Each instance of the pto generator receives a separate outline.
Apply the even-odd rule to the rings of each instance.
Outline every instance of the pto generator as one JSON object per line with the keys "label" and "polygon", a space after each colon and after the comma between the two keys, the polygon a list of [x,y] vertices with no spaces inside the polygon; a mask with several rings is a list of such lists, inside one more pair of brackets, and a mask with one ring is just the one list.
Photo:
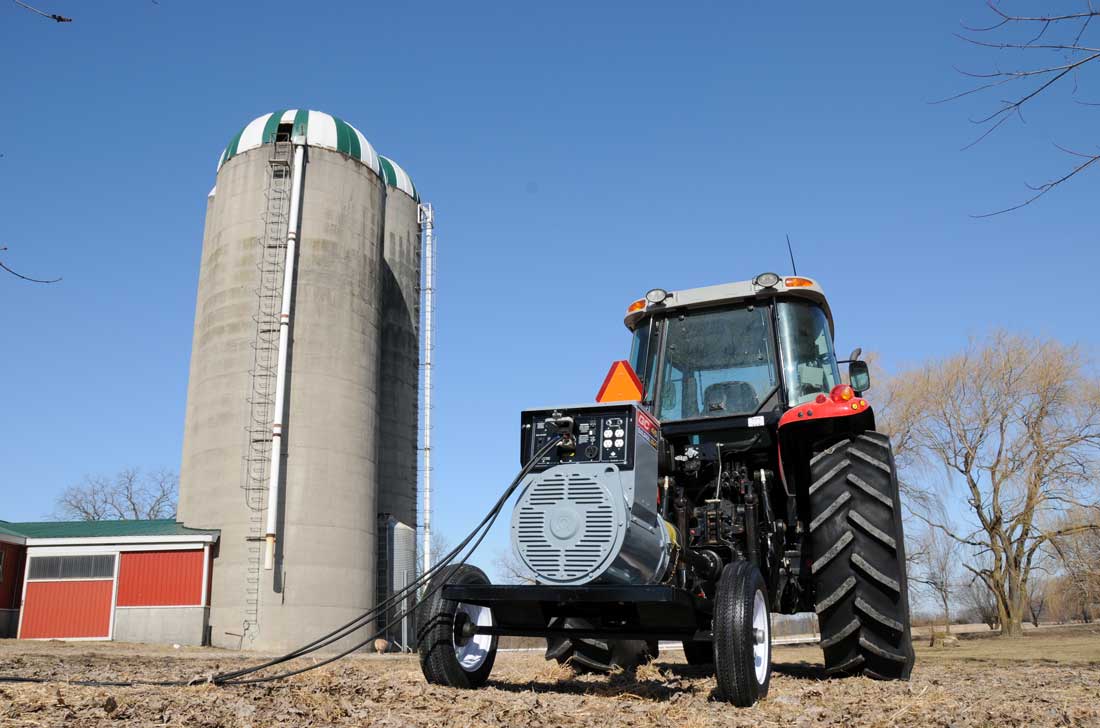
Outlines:
{"label": "pto generator", "polygon": [[[429,682],[472,689],[486,683],[500,635],[546,638],[546,657],[585,671],[628,670],[657,656],[659,641],[678,640],[690,665],[713,665],[720,698],[747,707],[766,695],[771,675],[770,613],[817,612],[827,674],[907,680],[913,664],[901,515],[896,470],[888,437],[876,431],[873,409],[863,395],[870,387],[867,365],[855,354],[839,362],[833,347],[833,319],[824,293],[813,279],[764,273],[749,281],[671,292],[656,288],[629,306],[624,322],[634,337],[629,361],[615,362],[596,403],[531,409],[520,415],[520,452],[525,474],[510,524],[512,549],[530,575],[530,585],[492,585],[480,569],[463,563],[441,569],[420,612],[419,647],[422,669]],[[848,364],[849,382],[842,382],[839,365]]]}

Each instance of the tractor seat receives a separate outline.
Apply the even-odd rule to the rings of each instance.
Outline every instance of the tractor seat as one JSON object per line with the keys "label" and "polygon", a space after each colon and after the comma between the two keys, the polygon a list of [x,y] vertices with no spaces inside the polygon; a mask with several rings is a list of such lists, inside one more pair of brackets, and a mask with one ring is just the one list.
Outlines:
{"label": "tractor seat", "polygon": [[755,411],[759,403],[757,395],[751,384],[740,381],[732,381],[728,382],[721,382],[710,385],[704,390],[704,405],[707,413],[723,411],[731,414],[751,412]]}

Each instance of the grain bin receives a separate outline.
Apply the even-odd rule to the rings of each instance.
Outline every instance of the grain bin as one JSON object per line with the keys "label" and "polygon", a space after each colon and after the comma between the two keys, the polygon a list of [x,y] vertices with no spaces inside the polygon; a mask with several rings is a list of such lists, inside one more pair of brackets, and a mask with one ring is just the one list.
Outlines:
{"label": "grain bin", "polygon": [[[389,440],[380,427],[383,382],[385,297],[383,237],[387,229],[387,188],[379,158],[365,136],[344,121],[318,111],[282,110],[256,118],[234,136],[220,158],[215,188],[209,201],[200,270],[180,481],[179,518],[189,525],[222,529],[211,581],[210,637],[214,646],[274,649],[295,647],[368,609],[374,603],[381,444]],[[416,294],[404,307],[412,306],[413,400],[394,420],[414,423],[411,486],[396,502],[410,503],[415,524]],[[408,267],[403,277],[419,276],[418,258],[402,248]],[[407,326],[397,338],[404,352],[410,345]],[[408,372],[395,370],[390,376],[408,381]],[[415,229],[403,226],[417,247]]]}
{"label": "grain bin", "polygon": [[405,524],[417,524],[416,480],[417,468],[417,436],[421,251],[418,215],[419,198],[408,174],[392,160],[380,156],[381,175],[387,184],[384,230],[384,256],[381,281],[382,327],[379,454],[380,458],[379,512],[391,514]]}

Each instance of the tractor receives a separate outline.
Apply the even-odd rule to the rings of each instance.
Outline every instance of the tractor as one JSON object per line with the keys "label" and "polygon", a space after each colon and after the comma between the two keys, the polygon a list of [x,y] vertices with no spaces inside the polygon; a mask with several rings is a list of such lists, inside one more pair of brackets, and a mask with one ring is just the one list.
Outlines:
{"label": "tractor", "polygon": [[[771,613],[817,612],[826,675],[908,680],[913,664],[902,519],[896,468],[888,436],[876,430],[874,412],[864,394],[871,387],[868,368],[857,352],[840,362],[835,353],[832,315],[822,288],[812,279],[766,272],[748,281],[676,291],[654,289],[628,307],[624,322],[634,338],[629,359],[615,364],[596,403],[524,410],[520,424],[521,462],[528,468],[511,518],[511,540],[516,556],[533,577],[529,585],[493,585],[480,569],[464,564],[447,566],[435,578],[436,591],[420,608],[419,652],[423,673],[430,683],[467,688],[481,687],[489,677],[500,635],[546,638],[546,657],[585,671],[629,670],[657,656],[659,641],[680,641],[688,664],[714,666],[718,698],[745,707],[766,696],[771,675]],[[840,364],[847,364],[848,382],[841,380]]]}

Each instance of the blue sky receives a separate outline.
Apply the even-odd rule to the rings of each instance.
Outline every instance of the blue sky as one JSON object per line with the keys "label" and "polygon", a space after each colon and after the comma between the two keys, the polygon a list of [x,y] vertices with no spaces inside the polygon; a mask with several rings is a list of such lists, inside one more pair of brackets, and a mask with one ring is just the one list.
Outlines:
{"label": "blue sky", "polygon": [[[44,8],[76,19],[60,26],[8,3],[0,4],[3,112],[0,116],[0,259],[29,275],[65,277],[57,286],[36,286],[0,276],[0,519],[21,520],[47,516],[58,493],[87,473],[111,473],[126,465],[178,469],[205,201],[222,147],[249,119],[277,108],[314,107],[357,125],[380,152],[401,162],[436,209],[439,241],[435,432],[436,525],[456,542],[516,470],[518,414],[521,408],[592,400],[609,363],[628,352],[624,307],[650,287],[681,288],[747,278],[764,270],[788,271],[784,233],[793,239],[800,272],[820,279],[832,301],[841,353],[860,345],[894,368],[950,353],[993,326],[1096,345],[1094,274],[1098,267],[1097,175],[1084,176],[1025,210],[988,220],[970,216],[1017,202],[1068,163],[1051,142],[1095,148],[1098,109],[1075,104],[1067,86],[972,150],[960,150],[978,131],[969,121],[998,97],[929,104],[966,87],[952,67],[991,68],[994,55],[953,38],[961,20],[986,18],[981,1],[828,5],[819,3],[388,3],[255,3],[38,0]],[[480,559],[487,565],[507,541],[499,526]]]}

